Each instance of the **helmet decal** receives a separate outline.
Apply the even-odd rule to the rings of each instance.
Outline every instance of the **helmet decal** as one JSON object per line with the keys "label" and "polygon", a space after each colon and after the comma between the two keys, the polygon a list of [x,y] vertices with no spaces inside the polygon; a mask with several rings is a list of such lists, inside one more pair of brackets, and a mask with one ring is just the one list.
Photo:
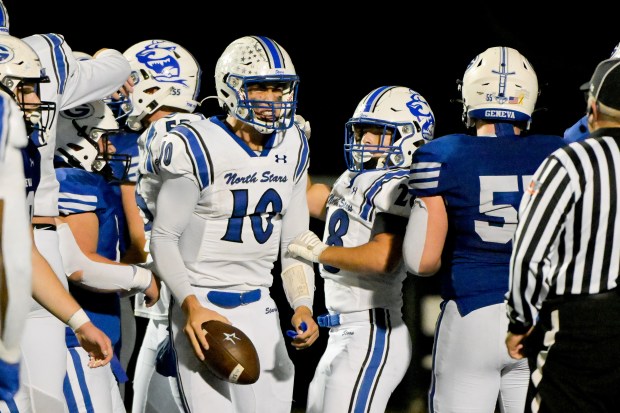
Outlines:
{"label": "helmet decal", "polygon": [[498,46],[489,48],[475,57],[466,68],[460,88],[463,105],[463,119],[468,127],[475,126],[475,119],[481,119],[508,122],[524,122],[528,128],[538,95],[538,83],[536,73],[528,60],[514,48]]}
{"label": "helmet decal", "polygon": [[7,63],[14,59],[14,53],[13,49],[8,46],[4,44],[0,44],[0,64]]}
{"label": "helmet decal", "polygon": [[176,46],[172,46],[168,42],[168,46],[162,45],[163,41],[154,40],[151,44],[146,45],[144,49],[136,53],[136,57],[139,63],[143,64],[153,71],[155,80],[159,82],[169,82],[178,83],[187,86],[186,79],[179,77],[181,72],[179,63],[175,54]]}
{"label": "helmet decal", "polygon": [[123,53],[130,63],[132,71],[131,76],[134,82],[133,91],[129,97],[130,101],[121,108],[127,113],[126,126],[135,131],[143,129],[142,119],[155,112],[164,106],[188,113],[194,112],[199,103],[196,99],[199,93],[201,72],[199,64],[191,53],[182,46],[176,43],[161,39],[153,39],[140,42],[132,46]]}
{"label": "helmet decal", "polygon": [[433,138],[435,122],[434,116],[427,102],[422,97],[420,94],[414,93],[409,101],[406,105],[409,109],[411,113],[416,119],[421,128],[421,131],[424,138],[429,140]]}

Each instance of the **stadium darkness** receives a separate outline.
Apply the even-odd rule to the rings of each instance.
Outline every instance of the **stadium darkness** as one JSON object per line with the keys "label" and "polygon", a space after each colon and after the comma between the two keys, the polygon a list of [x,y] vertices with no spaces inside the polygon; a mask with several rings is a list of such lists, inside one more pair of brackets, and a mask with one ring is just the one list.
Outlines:
{"label": "stadium darkness", "polygon": [[[340,174],[345,167],[342,149],[344,126],[360,100],[374,88],[385,85],[407,86],[419,92],[427,99],[436,117],[436,137],[465,130],[461,120],[461,105],[450,100],[460,98],[456,83],[473,57],[487,48],[500,45],[514,47],[527,57],[537,72],[541,93],[532,124],[532,132],[560,134],[585,113],[585,103],[579,86],[589,78],[597,63],[608,57],[620,38],[620,32],[607,16],[593,18],[589,28],[582,9],[578,12],[562,11],[575,19],[562,19],[555,14],[543,15],[522,5],[520,10],[494,4],[483,10],[460,7],[407,5],[407,11],[388,2],[380,7],[334,11],[318,4],[277,6],[273,3],[255,3],[255,9],[236,4],[180,0],[161,6],[146,7],[146,2],[111,0],[101,2],[66,0],[43,3],[20,0],[4,0],[10,17],[11,34],[20,37],[35,33],[53,32],[63,34],[73,50],[93,53],[101,47],[111,47],[123,51],[136,42],[159,37],[179,43],[195,55],[203,71],[200,98],[214,94],[213,72],[217,59],[230,42],[245,35],[263,35],[273,38],[289,53],[300,77],[298,112],[312,123],[310,174]],[[207,115],[221,113],[215,100],[207,100],[200,110]]]}

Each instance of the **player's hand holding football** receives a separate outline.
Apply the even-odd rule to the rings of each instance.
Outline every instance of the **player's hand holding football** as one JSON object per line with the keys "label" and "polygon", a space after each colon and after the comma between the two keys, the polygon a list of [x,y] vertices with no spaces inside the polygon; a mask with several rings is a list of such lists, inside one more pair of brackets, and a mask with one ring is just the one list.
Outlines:
{"label": "player's hand holding football", "polygon": [[82,348],[89,354],[90,358],[89,367],[93,368],[105,366],[110,362],[113,356],[111,341],[105,333],[96,327],[93,323],[89,321],[83,324],[74,331],[77,338]]}
{"label": "player's hand holding football", "polygon": [[209,350],[209,345],[206,338],[206,331],[202,329],[202,324],[211,320],[218,320],[230,325],[231,323],[227,318],[216,312],[208,309],[202,306],[194,295],[190,295],[183,301],[182,308],[186,316],[186,323],[184,328],[184,332],[187,336],[194,350],[196,356],[199,360],[204,361],[205,357],[202,349]]}
{"label": "player's hand holding football", "polygon": [[304,306],[301,306],[296,309],[291,321],[291,323],[295,329],[296,335],[292,336],[293,339],[291,344],[298,350],[307,348],[315,342],[319,335],[319,330],[318,326],[312,317],[312,313],[308,307]]}

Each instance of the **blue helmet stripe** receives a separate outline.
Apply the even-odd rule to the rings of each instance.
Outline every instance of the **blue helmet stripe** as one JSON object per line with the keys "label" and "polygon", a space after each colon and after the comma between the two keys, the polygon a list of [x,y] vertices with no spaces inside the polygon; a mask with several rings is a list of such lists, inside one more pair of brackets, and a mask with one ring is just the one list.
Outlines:
{"label": "blue helmet stripe", "polygon": [[258,36],[257,39],[262,45],[267,53],[268,56],[272,63],[272,68],[283,68],[283,59],[278,46],[276,45],[274,41],[266,37]]}
{"label": "blue helmet stripe", "polygon": [[392,88],[391,86],[385,86],[378,88],[373,91],[366,102],[365,109],[364,107],[364,112],[370,112],[374,107],[378,101],[381,96],[388,90]]}
{"label": "blue helmet stripe", "polygon": [[499,64],[500,66],[497,70],[492,72],[499,75],[499,83],[498,96],[502,97],[506,97],[507,77],[509,75],[514,75],[515,73],[514,71],[508,72],[509,63],[508,60],[508,51],[506,47],[500,47],[500,60]]}

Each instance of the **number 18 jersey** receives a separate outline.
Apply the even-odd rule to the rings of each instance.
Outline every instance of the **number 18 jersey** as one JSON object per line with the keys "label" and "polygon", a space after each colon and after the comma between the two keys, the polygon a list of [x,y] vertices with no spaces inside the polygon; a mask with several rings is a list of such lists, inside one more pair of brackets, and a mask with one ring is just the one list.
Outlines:
{"label": "number 18 jersey", "polygon": [[[358,173],[349,171],[342,174],[336,182],[327,200],[327,214],[323,241],[328,245],[355,247],[367,243],[371,240],[374,223],[378,214],[385,213],[400,217],[407,218],[411,210],[410,197],[408,193],[407,180],[409,171],[405,169],[381,170]],[[391,274],[358,273],[324,265],[320,266],[321,276],[326,280],[324,285],[326,306],[330,312],[352,312],[378,308],[390,309],[400,314],[402,305],[402,285],[406,273],[402,262]]]}

